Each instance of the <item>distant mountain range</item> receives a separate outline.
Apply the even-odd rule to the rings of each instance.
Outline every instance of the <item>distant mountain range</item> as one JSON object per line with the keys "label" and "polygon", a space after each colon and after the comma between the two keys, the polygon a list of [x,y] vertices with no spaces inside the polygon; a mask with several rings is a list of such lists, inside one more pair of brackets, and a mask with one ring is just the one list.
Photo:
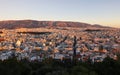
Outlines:
{"label": "distant mountain range", "polygon": [[23,28],[32,28],[47,27],[54,27],[52,28],[57,27],[76,27],[85,28],[92,27],[103,28],[107,28],[105,26],[97,25],[92,25],[87,23],[75,22],[60,21],[43,21],[29,20],[10,20],[8,21],[0,21],[0,29],[4,29],[2,28],[8,29]]}

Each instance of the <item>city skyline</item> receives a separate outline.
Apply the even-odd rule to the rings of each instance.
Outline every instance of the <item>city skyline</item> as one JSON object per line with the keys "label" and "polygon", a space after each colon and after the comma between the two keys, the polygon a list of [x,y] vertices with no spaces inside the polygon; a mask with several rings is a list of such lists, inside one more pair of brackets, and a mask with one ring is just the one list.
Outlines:
{"label": "city skyline", "polygon": [[1,22],[3,20],[19,20],[26,19],[39,20],[43,20],[48,21],[46,20],[57,21],[66,21],[83,22],[93,24],[99,24],[107,26],[115,27],[119,27],[120,29],[120,23],[119,21],[120,17],[119,12],[120,14],[119,6],[120,8],[120,1],[118,0],[84,0],[51,0],[11,0],[13,1],[7,0],[1,0],[0,3],[0,7],[1,11],[0,18]]}

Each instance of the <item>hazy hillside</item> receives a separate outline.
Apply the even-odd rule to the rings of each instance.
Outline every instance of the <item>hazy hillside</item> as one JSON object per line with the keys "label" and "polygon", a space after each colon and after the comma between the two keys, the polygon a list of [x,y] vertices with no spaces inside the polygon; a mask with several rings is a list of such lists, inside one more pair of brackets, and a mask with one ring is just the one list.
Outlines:
{"label": "hazy hillside", "polygon": [[32,28],[45,27],[79,27],[83,28],[88,27],[104,27],[102,26],[92,25],[90,24],[77,22],[73,22],[59,21],[43,21],[29,20],[13,20],[9,21],[0,21],[0,29],[5,28],[9,29],[18,28]]}

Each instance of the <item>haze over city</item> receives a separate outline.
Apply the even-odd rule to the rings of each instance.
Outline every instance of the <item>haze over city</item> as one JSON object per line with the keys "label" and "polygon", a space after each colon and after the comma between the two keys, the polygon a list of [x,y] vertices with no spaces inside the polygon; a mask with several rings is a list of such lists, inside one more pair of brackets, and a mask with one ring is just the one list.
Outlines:
{"label": "haze over city", "polygon": [[64,21],[83,22],[93,24],[98,24],[108,26],[115,27],[119,27],[120,29],[120,23],[119,21],[120,17],[119,12],[120,14],[119,6],[120,8],[120,0],[1,0],[0,3],[0,20],[20,20],[27,19],[47,21],[49,20],[52,21]]}

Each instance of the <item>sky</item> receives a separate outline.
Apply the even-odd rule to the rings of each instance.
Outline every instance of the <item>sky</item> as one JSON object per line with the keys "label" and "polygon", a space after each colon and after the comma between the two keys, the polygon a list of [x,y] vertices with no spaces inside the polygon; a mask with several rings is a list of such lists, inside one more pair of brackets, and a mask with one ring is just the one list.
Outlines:
{"label": "sky", "polygon": [[66,21],[83,22],[93,24],[99,24],[107,26],[115,27],[119,27],[120,29],[120,0],[0,0],[0,20],[24,20],[28,19],[32,20],[53,21]]}

